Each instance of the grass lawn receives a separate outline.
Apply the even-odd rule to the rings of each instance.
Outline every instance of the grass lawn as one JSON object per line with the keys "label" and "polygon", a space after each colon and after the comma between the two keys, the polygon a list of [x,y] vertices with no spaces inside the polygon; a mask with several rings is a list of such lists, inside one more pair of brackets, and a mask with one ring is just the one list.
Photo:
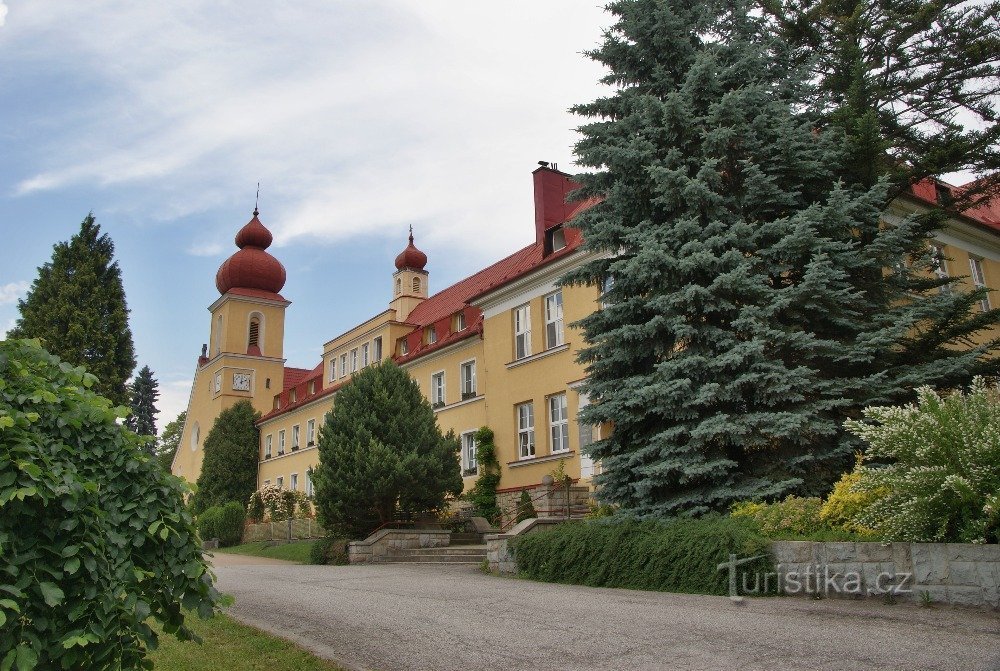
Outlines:
{"label": "grass lawn", "polygon": [[161,634],[159,648],[150,655],[155,671],[216,671],[223,669],[230,671],[342,671],[341,667],[320,659],[291,643],[240,623],[225,615],[219,615],[209,620],[202,620],[193,615],[188,620],[189,625],[203,640],[202,644],[189,641],[181,642],[171,636]]}
{"label": "grass lawn", "polygon": [[311,548],[315,541],[299,541],[288,543],[274,544],[269,541],[256,542],[213,550],[212,553],[227,553],[258,556],[303,563],[308,563]]}

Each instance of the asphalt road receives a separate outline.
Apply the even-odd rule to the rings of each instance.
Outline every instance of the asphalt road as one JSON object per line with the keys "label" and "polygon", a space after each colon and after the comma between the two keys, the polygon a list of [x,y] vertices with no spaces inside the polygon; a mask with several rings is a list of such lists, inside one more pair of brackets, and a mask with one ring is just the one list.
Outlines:
{"label": "asphalt road", "polygon": [[676,670],[798,670],[953,669],[957,671],[1000,670],[1000,616],[993,612],[875,602],[817,601],[791,597],[751,599],[738,606],[726,598],[546,584],[484,575],[472,566],[396,565],[333,567],[255,562],[218,554],[215,562],[219,588],[237,598],[230,615],[295,642],[349,669],[465,671],[513,670],[558,671],[667,669]]}

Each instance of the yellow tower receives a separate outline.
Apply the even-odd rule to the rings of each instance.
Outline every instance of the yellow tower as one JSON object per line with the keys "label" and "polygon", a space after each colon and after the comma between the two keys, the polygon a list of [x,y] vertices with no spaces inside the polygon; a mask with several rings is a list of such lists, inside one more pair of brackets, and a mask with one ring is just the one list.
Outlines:
{"label": "yellow tower", "polygon": [[274,238],[258,219],[259,211],[255,208],[252,219],[236,234],[235,243],[240,249],[221,265],[216,276],[216,285],[221,295],[209,308],[211,319],[209,342],[203,346],[195,373],[180,443],[172,465],[172,473],[193,482],[198,478],[204,457],[203,442],[218,415],[241,400],[248,399],[263,415],[272,409],[274,395],[282,391],[284,373],[283,340],[285,310],[290,303],[279,294],[287,276],[281,263],[266,251]]}
{"label": "yellow tower", "polygon": [[395,311],[395,317],[397,321],[405,322],[407,317],[419,303],[426,299],[429,294],[428,279],[428,272],[424,270],[427,260],[427,255],[415,247],[412,226],[410,226],[409,245],[396,257],[395,264],[397,270],[393,275],[393,297],[389,307]]}

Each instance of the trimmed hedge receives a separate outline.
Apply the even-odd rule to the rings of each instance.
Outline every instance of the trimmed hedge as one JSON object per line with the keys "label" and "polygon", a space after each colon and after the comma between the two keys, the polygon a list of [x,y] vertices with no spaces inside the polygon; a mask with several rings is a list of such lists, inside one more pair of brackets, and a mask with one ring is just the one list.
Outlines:
{"label": "trimmed hedge", "polygon": [[738,585],[742,585],[743,573],[749,573],[747,585],[754,585],[753,574],[775,571],[768,540],[746,522],[724,517],[697,519],[680,518],[666,521],[642,521],[613,517],[598,520],[561,524],[549,530],[533,533],[515,540],[513,546],[521,576],[537,580],[569,584],[701,594],[728,595],[728,571],[716,568],[729,560],[730,553],[742,558],[765,555],[737,568]]}
{"label": "trimmed hedge", "polygon": [[242,540],[245,525],[246,513],[242,505],[237,502],[230,502],[222,506],[212,506],[201,513],[197,519],[197,526],[201,540],[210,540],[218,537],[221,548],[239,544]]}
{"label": "trimmed hedge", "polygon": [[309,564],[322,565],[330,564],[339,565],[345,565],[349,563],[348,551],[347,548],[348,540],[343,538],[336,538],[328,536],[314,542],[310,550]]}

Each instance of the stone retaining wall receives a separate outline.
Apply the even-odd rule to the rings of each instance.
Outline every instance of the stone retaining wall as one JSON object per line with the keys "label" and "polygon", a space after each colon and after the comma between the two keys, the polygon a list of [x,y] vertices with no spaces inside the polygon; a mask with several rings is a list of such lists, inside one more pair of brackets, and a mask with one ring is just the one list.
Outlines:
{"label": "stone retaining wall", "polygon": [[485,539],[487,547],[487,559],[491,571],[502,574],[517,574],[516,560],[509,545],[509,541],[520,536],[540,530],[550,528],[554,525],[566,522],[565,518],[531,518],[519,523],[506,533],[485,535]]}
{"label": "stone retaining wall", "polygon": [[[825,596],[855,598],[884,594],[888,589],[898,598],[917,600],[928,598],[934,602],[960,605],[1000,607],[1000,546],[968,544],[778,541],[771,545],[785,594],[816,595],[818,591]],[[789,590],[789,577],[801,587]]]}
{"label": "stone retaining wall", "polygon": [[451,531],[442,530],[399,529],[383,529],[373,534],[363,541],[355,541],[348,544],[348,552],[350,564],[377,563],[382,561],[395,549],[411,549],[448,546],[450,542]]}

